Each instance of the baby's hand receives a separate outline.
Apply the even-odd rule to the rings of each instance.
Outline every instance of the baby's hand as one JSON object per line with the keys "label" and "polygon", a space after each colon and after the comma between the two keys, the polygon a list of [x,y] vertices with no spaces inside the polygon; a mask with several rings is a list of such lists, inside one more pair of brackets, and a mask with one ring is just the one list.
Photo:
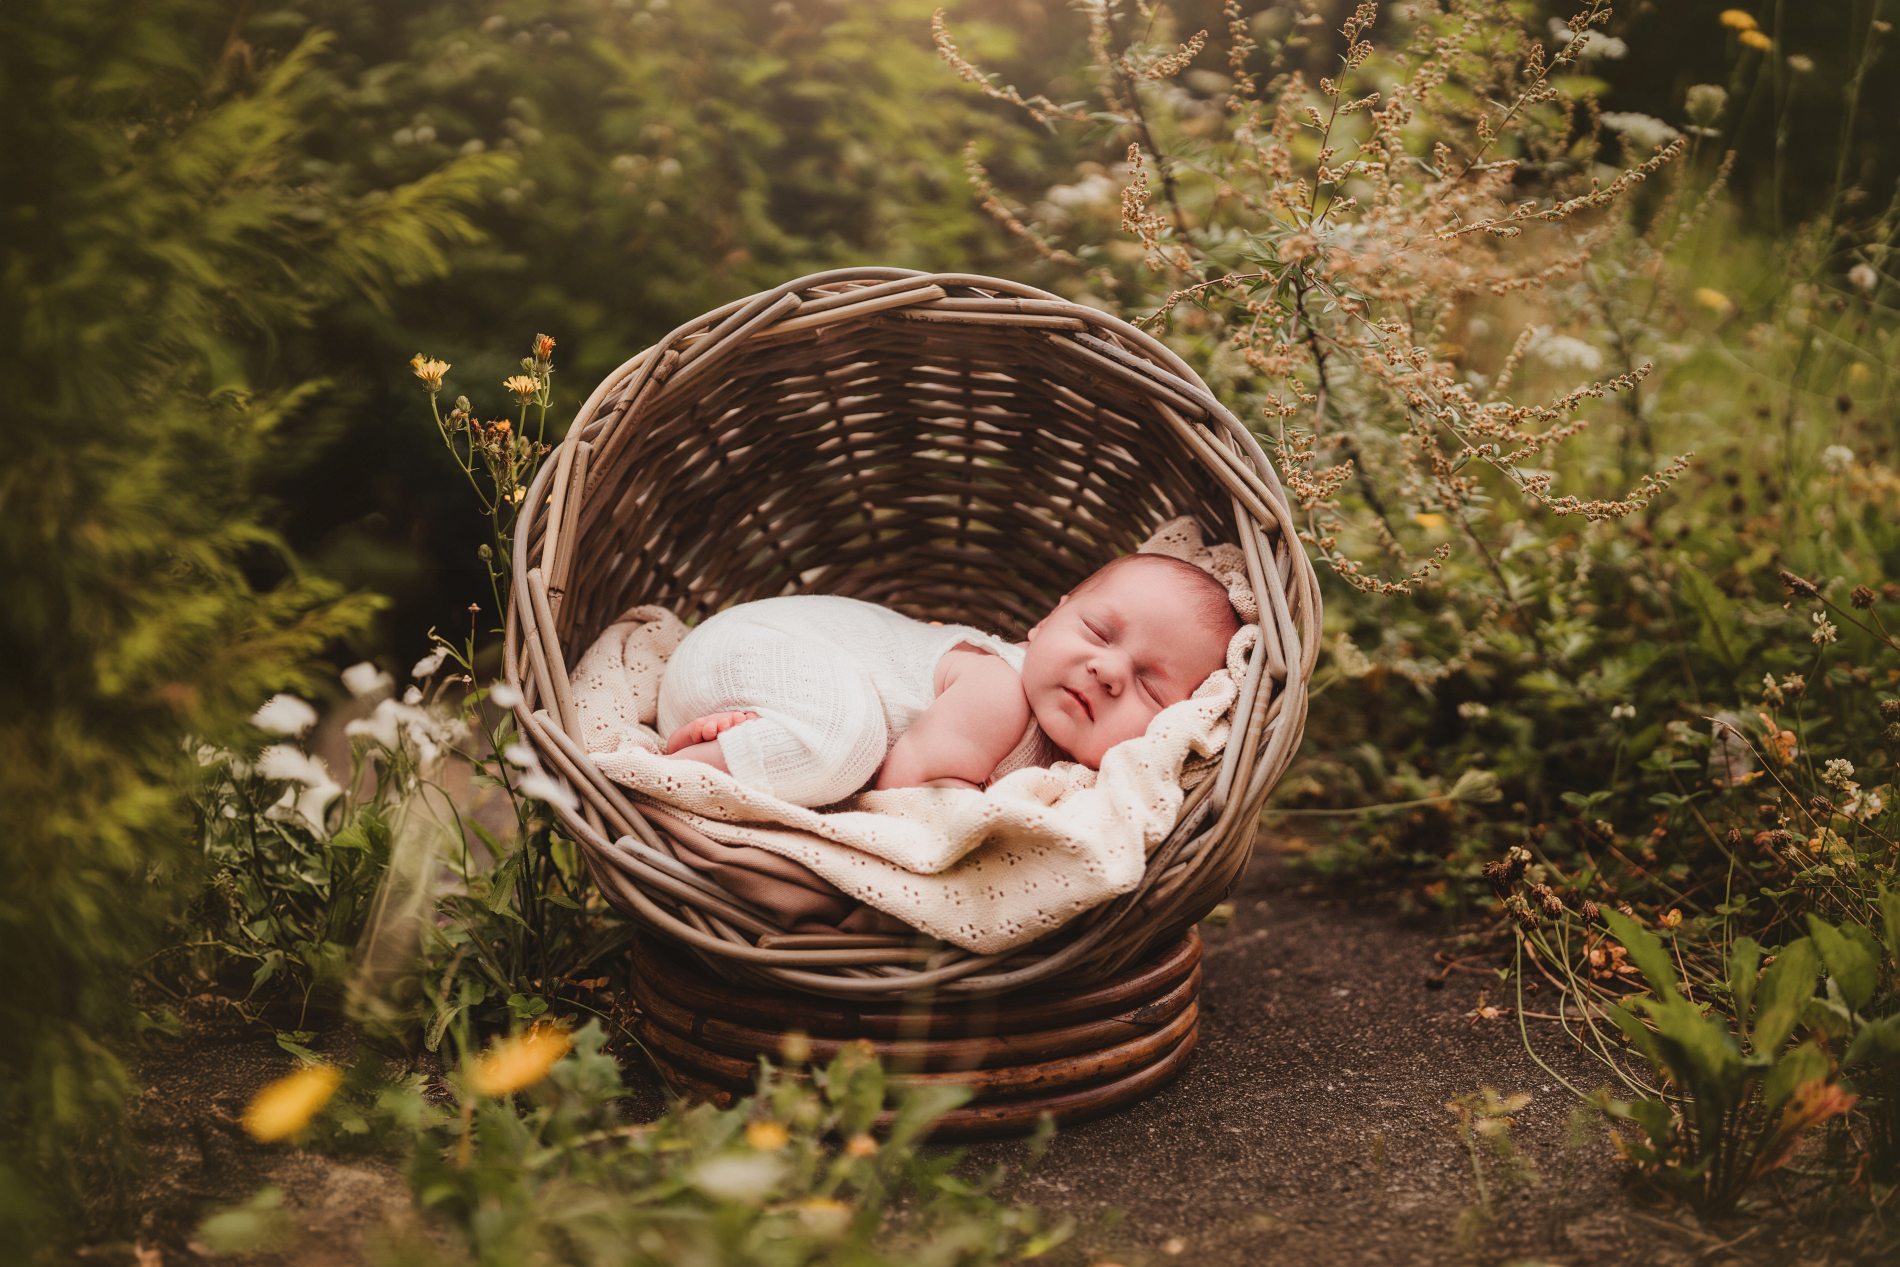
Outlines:
{"label": "baby's hand", "polygon": [[756,719],[758,713],[746,711],[731,711],[706,715],[690,721],[679,728],[668,738],[664,751],[669,755],[692,744],[711,741],[725,730],[743,722]]}

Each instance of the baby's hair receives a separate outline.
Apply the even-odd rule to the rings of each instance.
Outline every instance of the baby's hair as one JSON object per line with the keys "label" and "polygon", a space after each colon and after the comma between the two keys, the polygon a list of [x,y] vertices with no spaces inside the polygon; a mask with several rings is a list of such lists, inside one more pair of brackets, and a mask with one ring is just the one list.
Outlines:
{"label": "baby's hair", "polygon": [[1075,586],[1072,596],[1077,596],[1095,587],[1116,570],[1132,565],[1165,567],[1190,585],[1190,609],[1198,624],[1211,631],[1217,630],[1228,640],[1242,625],[1224,585],[1205,569],[1173,556],[1150,553],[1133,553],[1116,557]]}

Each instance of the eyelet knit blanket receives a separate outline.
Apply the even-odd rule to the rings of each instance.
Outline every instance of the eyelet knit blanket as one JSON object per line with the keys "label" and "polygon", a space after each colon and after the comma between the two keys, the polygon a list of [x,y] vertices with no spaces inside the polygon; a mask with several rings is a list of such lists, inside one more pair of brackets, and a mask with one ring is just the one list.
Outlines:
{"label": "eyelet knit blanket", "polygon": [[[821,810],[794,805],[744,785],[705,763],[665,756],[656,724],[659,687],[667,659],[687,631],[676,615],[663,607],[640,605],[612,624],[580,659],[572,675],[573,700],[586,749],[601,772],[639,799],[673,814],[719,846],[746,854],[755,849],[794,865],[777,878],[794,883],[801,867],[875,911],[974,953],[997,953],[1037,940],[1079,914],[1139,886],[1149,855],[1172,831],[1183,803],[1183,768],[1204,769],[1225,747],[1234,703],[1260,629],[1245,622],[1228,645],[1227,661],[1186,699],[1160,711],[1143,735],[1111,748],[1098,771],[1070,761],[1016,770],[982,789],[920,788],[868,790]],[[1184,517],[1165,524],[1141,549],[1188,559],[1223,580],[1244,622],[1260,616],[1237,546],[1204,546],[1194,520]],[[873,919],[843,926],[888,929],[892,923]]]}

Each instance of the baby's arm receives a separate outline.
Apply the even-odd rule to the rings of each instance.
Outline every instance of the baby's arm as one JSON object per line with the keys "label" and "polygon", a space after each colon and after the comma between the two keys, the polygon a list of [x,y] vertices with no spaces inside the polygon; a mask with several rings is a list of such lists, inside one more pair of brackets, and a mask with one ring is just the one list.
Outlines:
{"label": "baby's arm", "polygon": [[990,655],[966,665],[896,741],[879,772],[874,787],[878,789],[925,786],[976,787],[986,780],[1023,734],[1031,713],[1017,672],[1002,659]]}

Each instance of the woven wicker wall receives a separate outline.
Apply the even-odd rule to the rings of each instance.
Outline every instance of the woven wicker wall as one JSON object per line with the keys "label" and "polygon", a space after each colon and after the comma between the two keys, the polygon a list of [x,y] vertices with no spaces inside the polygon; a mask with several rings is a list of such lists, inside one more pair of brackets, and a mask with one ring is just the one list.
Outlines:
{"label": "woven wicker wall", "polygon": [[[857,268],[797,280],[691,321],[603,381],[530,493],[518,531],[506,670],[527,696],[518,713],[526,736],[581,797],[582,812],[564,817],[610,898],[739,979],[769,979],[835,994],[891,993],[930,984],[971,994],[1114,970],[1206,913],[1244,868],[1259,807],[1299,743],[1320,618],[1316,577],[1294,537],[1283,491],[1255,441],[1167,348],[1115,318],[1000,279]],[[789,938],[668,863],[679,820],[640,807],[589,771],[566,697],[566,667],[620,612],[637,603],[665,604],[690,621],[733,603],[789,592],[839,593],[884,603],[919,618],[966,622],[1017,638],[1075,582],[1179,513],[1194,513],[1208,536],[1245,549],[1266,635],[1237,707],[1235,737],[1217,768],[1196,769],[1180,826],[1156,854],[1142,889],[1082,917],[1035,947],[1001,960],[877,939]]]}

